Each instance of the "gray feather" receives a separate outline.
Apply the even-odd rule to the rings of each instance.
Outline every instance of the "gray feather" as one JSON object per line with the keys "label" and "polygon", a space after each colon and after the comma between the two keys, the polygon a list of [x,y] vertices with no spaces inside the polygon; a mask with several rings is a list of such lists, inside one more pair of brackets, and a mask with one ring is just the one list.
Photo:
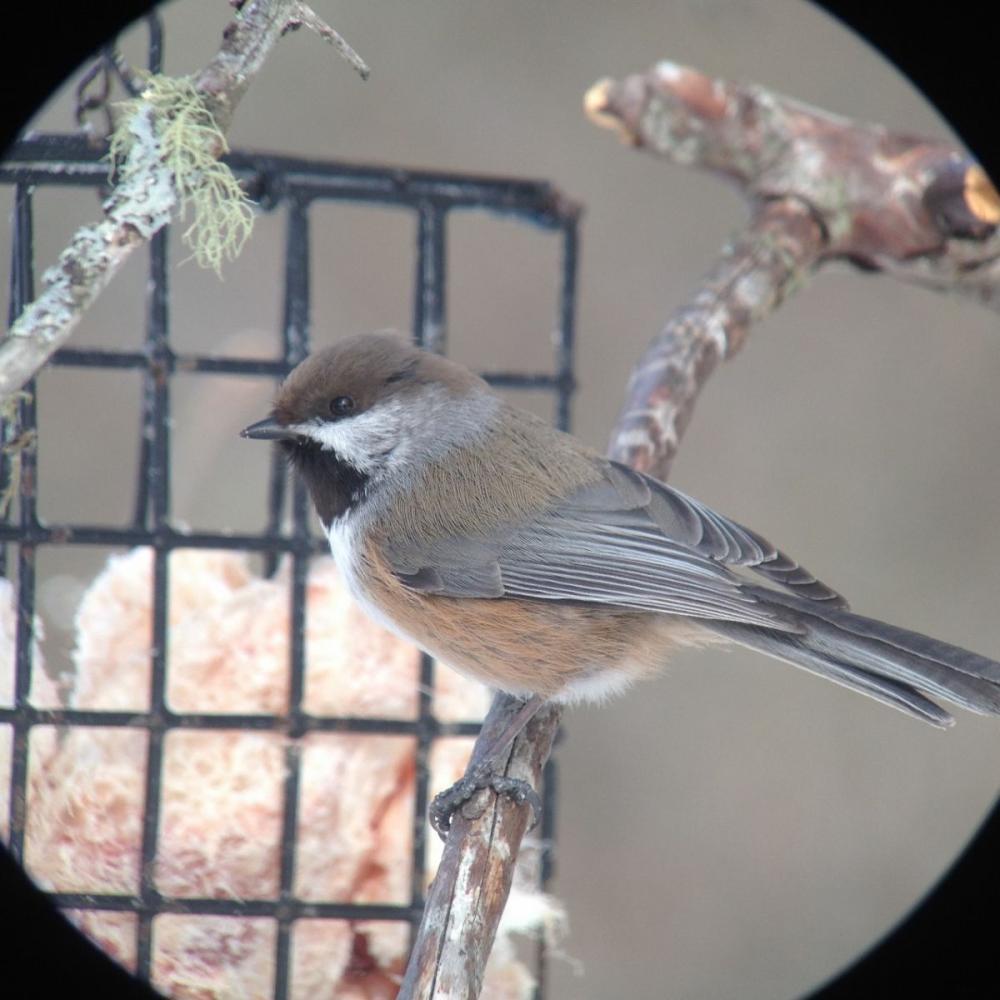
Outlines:
{"label": "gray feather", "polygon": [[1000,663],[983,656],[937,639],[877,620],[868,618],[849,612],[823,606],[803,605],[787,595],[762,588],[750,588],[762,599],[800,612],[807,611],[811,619],[826,622],[840,633],[851,636],[858,645],[865,643],[871,648],[895,649],[901,654],[909,654],[977,679],[983,679],[1000,685]]}
{"label": "gray feather", "polygon": [[[802,634],[791,638],[778,635],[765,635],[751,627],[738,630],[712,623],[709,627],[754,648],[760,649],[814,671],[818,663],[828,672],[835,669],[842,673],[845,666],[862,671],[867,685],[874,675],[882,686],[891,685],[945,700],[980,714],[1000,715],[1000,663],[944,642],[902,628],[764,588],[750,588],[762,603],[784,608],[802,628]],[[862,685],[840,681],[870,692]]]}
{"label": "gray feather", "polygon": [[[600,463],[601,477],[525,523],[509,524],[488,537],[447,536],[419,546],[388,547],[387,554],[400,579],[416,590],[450,596],[574,601],[697,618],[715,632],[861,692],[936,726],[950,725],[951,717],[930,698],[940,698],[979,713],[1000,714],[1000,664],[943,642],[848,612],[843,598],[757,534],[666,485],[614,463]],[[736,575],[730,567],[746,567],[782,589],[754,585]]]}
{"label": "gray feather", "polygon": [[494,563],[458,567],[438,567],[424,566],[410,573],[397,572],[398,580],[411,589],[434,595],[458,597],[498,598],[503,596],[504,591],[498,566]]}
{"label": "gray feather", "polygon": [[737,578],[724,568],[665,538],[651,523],[620,518],[619,524],[595,523],[589,510],[576,517],[563,510],[511,531],[497,557],[505,595],[546,599],[571,599],[642,610],[746,622],[782,628],[781,616],[758,604],[757,599],[742,588]]}
{"label": "gray feather", "polygon": [[647,506],[648,514],[666,536],[689,546],[703,555],[727,565],[745,566],[802,597],[827,603],[832,607],[846,607],[847,603],[841,595],[820,581],[757,533],[727,518],[698,501],[669,486],[615,463],[611,463],[621,477],[627,477],[646,486],[651,496]]}
{"label": "gray feather", "polygon": [[526,523],[505,525],[488,538],[452,535],[416,546],[390,543],[385,552],[400,579],[414,589],[441,595],[494,598],[504,596],[548,600],[573,600],[632,609],[746,623],[794,631],[783,613],[761,602],[727,566],[746,566],[800,594],[836,605],[843,600],[760,537],[675,490],[616,463],[600,462],[595,468],[602,476]]}
{"label": "gray feather", "polygon": [[804,669],[848,688],[865,694],[874,699],[939,728],[947,728],[954,724],[952,716],[933,702],[908,685],[838,659],[811,648],[806,640],[731,623],[713,623],[712,630],[741,644]]}
{"label": "gray feather", "polygon": [[527,523],[508,525],[488,538],[453,535],[416,545],[388,542],[384,552],[401,581],[414,589],[438,595],[494,598],[504,596],[548,600],[569,600],[701,618],[731,620],[784,629],[783,615],[763,606],[726,567],[683,543],[669,538],[645,510],[652,495],[646,481],[607,465],[607,477],[574,493],[567,501],[542,513]]}

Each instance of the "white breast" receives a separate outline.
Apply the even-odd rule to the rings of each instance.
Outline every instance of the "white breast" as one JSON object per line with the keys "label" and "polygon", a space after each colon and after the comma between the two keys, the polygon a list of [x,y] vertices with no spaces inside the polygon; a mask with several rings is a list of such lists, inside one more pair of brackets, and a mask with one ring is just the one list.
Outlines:
{"label": "white breast", "polygon": [[371,600],[365,587],[360,569],[359,546],[364,527],[362,520],[355,514],[349,514],[334,521],[327,532],[330,548],[338,570],[352,597],[375,622],[400,637],[412,642],[412,638],[403,631],[383,613],[380,607]]}

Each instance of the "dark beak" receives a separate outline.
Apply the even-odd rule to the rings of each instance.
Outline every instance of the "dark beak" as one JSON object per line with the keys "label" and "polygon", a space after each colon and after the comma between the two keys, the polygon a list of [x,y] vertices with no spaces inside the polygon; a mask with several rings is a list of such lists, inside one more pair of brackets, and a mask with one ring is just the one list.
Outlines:
{"label": "dark beak", "polygon": [[265,440],[291,440],[296,438],[296,434],[276,421],[273,417],[268,417],[245,428],[241,432],[241,437],[250,439]]}

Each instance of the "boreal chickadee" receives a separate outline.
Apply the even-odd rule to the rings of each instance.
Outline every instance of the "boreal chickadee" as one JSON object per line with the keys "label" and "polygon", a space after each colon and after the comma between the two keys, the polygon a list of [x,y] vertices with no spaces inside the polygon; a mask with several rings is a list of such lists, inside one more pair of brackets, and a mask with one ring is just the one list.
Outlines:
{"label": "boreal chickadee", "polygon": [[615,463],[496,395],[484,381],[457,364],[385,333],[354,336],[309,357],[290,374],[277,394],[271,416],[243,430],[246,437],[278,441],[307,485],[340,570],[352,594],[372,617],[447,664],[491,686],[528,700],[517,726],[543,701],[601,700],[660,668],[674,646],[722,641],[742,644],[835,681],[940,728],[953,722],[936,698],[982,714],[1000,714],[1000,664],[947,643],[849,612],[845,600],[756,533],[665,484]]}

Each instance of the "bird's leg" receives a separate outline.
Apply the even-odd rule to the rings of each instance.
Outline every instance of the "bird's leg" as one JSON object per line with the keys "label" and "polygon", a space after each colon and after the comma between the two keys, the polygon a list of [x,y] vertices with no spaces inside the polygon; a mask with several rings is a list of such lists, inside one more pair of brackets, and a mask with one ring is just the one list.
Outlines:
{"label": "bird's leg", "polygon": [[516,738],[544,704],[544,699],[536,694],[525,700],[501,693],[495,700],[484,722],[480,736],[476,743],[468,769],[486,762],[496,763],[509,749]]}
{"label": "bird's leg", "polygon": [[542,805],[539,795],[529,783],[502,773],[504,758],[516,738],[545,702],[540,696],[534,696],[524,701],[501,693],[496,696],[484,723],[482,731],[463,777],[432,800],[429,811],[430,822],[441,838],[446,839],[454,812],[461,807],[481,789],[490,788],[520,804],[527,802],[532,810],[532,828],[541,816]]}

